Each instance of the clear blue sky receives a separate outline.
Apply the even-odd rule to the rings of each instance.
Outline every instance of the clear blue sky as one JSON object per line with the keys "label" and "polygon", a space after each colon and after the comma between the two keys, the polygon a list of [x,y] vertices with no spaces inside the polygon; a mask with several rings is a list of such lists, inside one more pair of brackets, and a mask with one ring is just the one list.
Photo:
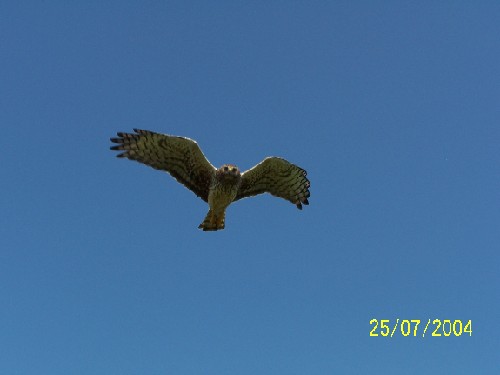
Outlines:
{"label": "clear blue sky", "polygon": [[[500,367],[500,198],[500,6],[499,2],[305,1],[242,2],[94,1],[3,1],[0,6],[0,161],[0,374],[291,374],[376,373],[391,374],[494,373]],[[116,159],[108,138],[136,127],[196,139],[213,165],[233,163],[245,170],[270,155],[282,156],[306,169],[311,182],[310,205],[299,211],[293,205],[267,195],[240,201],[229,208],[224,232],[206,233],[197,230],[208,205],[167,175],[131,161]],[[473,319],[473,337],[369,337],[371,319]]]}

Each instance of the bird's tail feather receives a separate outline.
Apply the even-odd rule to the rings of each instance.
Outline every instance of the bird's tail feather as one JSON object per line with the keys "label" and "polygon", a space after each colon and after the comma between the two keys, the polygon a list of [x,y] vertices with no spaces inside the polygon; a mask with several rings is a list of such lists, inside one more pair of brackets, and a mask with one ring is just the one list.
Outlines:
{"label": "bird's tail feather", "polygon": [[204,231],[214,231],[221,230],[225,228],[225,211],[221,212],[220,214],[216,214],[213,210],[210,209],[207,214],[204,220],[199,226],[198,228],[203,230]]}

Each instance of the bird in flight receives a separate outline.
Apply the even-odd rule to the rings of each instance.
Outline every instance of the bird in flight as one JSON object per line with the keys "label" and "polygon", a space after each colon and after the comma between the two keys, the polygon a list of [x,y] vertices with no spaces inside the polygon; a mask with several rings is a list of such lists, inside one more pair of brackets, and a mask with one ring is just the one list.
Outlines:
{"label": "bird in flight", "polygon": [[134,133],[117,132],[117,137],[109,139],[117,145],[111,146],[111,150],[123,151],[116,156],[140,162],[156,169],[166,171],[178,181],[192,191],[209,205],[209,211],[202,223],[197,227],[205,231],[217,231],[225,228],[225,210],[231,203],[240,199],[266,193],[285,199],[296,205],[298,209],[302,210],[302,205],[308,205],[310,181],[306,177],[306,171],[282,158],[276,157],[268,157],[258,164],[243,173],[234,164],[225,164],[217,169],[206,158],[197,143],[190,138],[162,134],[146,130],[134,129]]}

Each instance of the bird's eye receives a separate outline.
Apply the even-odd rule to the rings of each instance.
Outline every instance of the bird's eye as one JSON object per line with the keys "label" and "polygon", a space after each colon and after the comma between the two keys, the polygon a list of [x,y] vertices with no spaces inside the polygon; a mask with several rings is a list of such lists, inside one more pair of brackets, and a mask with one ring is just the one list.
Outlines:
{"label": "bird's eye", "polygon": [[224,168],[224,171],[228,171],[229,169],[226,165]]}
{"label": "bird's eye", "polygon": [[232,168],[232,171],[235,172],[238,170],[236,168]]}

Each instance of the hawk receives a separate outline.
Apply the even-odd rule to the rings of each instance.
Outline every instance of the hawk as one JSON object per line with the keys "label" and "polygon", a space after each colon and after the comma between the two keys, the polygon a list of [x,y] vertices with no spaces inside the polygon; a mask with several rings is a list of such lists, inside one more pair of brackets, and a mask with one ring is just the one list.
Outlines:
{"label": "hawk", "polygon": [[298,209],[302,209],[302,204],[308,205],[310,181],[306,177],[306,171],[282,158],[276,157],[267,157],[260,163],[242,173],[234,164],[225,164],[217,169],[207,160],[197,143],[190,138],[162,134],[146,130],[134,129],[134,133],[118,132],[116,138],[109,138],[115,145],[110,150],[123,151],[116,156],[123,157],[143,163],[156,169],[166,171],[178,181],[192,191],[209,205],[209,211],[202,223],[197,227],[205,231],[217,231],[225,228],[225,210],[231,203],[240,199],[266,193],[285,199],[296,205]]}

